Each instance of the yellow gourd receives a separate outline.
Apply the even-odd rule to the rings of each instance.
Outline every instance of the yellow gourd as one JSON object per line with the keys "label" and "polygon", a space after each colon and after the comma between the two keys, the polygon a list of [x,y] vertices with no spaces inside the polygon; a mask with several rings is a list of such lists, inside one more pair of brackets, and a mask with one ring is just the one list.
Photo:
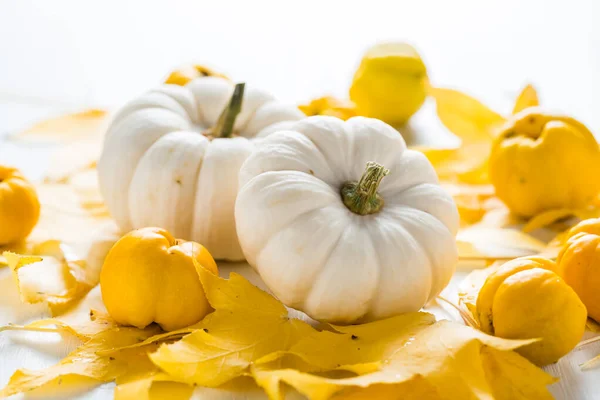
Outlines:
{"label": "yellow gourd", "polygon": [[542,340],[516,350],[522,355],[537,365],[542,366],[555,362],[574,348],[581,339],[585,329],[587,314],[586,308],[574,291],[553,270],[557,267],[553,261],[539,257],[517,258],[506,263],[497,271],[488,277],[480,291],[476,302],[477,316],[482,331],[499,337],[511,339],[525,339],[538,338]]}
{"label": "yellow gourd", "polygon": [[189,65],[184,65],[172,71],[165,80],[164,83],[169,84],[173,84],[183,86],[195,79],[200,77],[207,76],[221,77],[222,78],[228,79],[225,75],[215,71],[212,69],[201,65],[195,64],[187,64]]}
{"label": "yellow gourd", "polygon": [[354,76],[349,93],[351,100],[356,104],[360,115],[379,119],[393,126],[404,124],[424,103],[427,93],[427,74],[426,67],[420,56],[413,47],[405,43],[380,43],[369,49],[363,58]]}
{"label": "yellow gourd", "polygon": [[0,165],[0,245],[3,245],[20,241],[26,238],[31,232],[37,223],[40,213],[40,204],[34,186],[28,181],[23,176],[17,169]]}
{"label": "yellow gourd", "polygon": [[579,296],[586,306],[589,316],[595,320],[600,322],[600,219],[590,219],[581,222],[570,230],[567,241],[557,259],[557,272],[563,278],[566,283],[570,285]]}
{"label": "yellow gourd", "polygon": [[301,105],[298,107],[302,112],[308,116],[322,115],[329,116],[333,116],[345,120],[358,115],[356,107],[352,102],[340,100],[334,97],[328,96],[317,98],[311,101],[307,104]]}
{"label": "yellow gourd", "polygon": [[142,328],[155,321],[166,331],[179,329],[197,323],[212,310],[207,300],[192,258],[196,258],[200,265],[218,275],[217,265],[208,251],[202,246],[196,243],[177,240],[166,230],[158,228],[144,228],[127,233],[112,248],[105,259],[100,280],[103,301],[109,313],[117,323]]}
{"label": "yellow gourd", "polygon": [[513,116],[505,125],[494,143],[489,162],[490,179],[495,188],[497,196],[507,205],[512,212],[523,217],[530,217],[547,210],[566,208],[580,208],[590,203],[600,191],[600,149],[592,133],[581,123],[572,118],[548,113],[537,107],[530,107]]}

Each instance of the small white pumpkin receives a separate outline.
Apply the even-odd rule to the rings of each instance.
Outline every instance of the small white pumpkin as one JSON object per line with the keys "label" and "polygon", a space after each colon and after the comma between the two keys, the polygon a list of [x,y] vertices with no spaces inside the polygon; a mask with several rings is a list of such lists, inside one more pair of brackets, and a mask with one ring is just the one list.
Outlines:
{"label": "small white pumpkin", "polygon": [[172,232],[174,236],[196,241],[206,246],[214,257],[219,259],[242,260],[243,255],[237,239],[234,217],[234,204],[238,189],[238,174],[240,166],[254,148],[251,138],[274,123],[301,119],[305,116],[295,107],[282,104],[267,92],[253,88],[244,89],[243,83],[235,86],[226,79],[215,77],[204,77],[193,80],[184,87],[173,85],[162,85],[127,104],[117,115],[108,130],[98,168],[100,188],[110,213],[124,231],[149,226],[159,226]]}
{"label": "small white pumpkin", "polygon": [[457,208],[451,196],[442,189],[432,166],[422,153],[408,149],[401,135],[390,126],[376,119],[354,117],[345,122],[334,117],[310,117],[292,124],[289,130],[276,132],[261,141],[240,169],[240,185],[235,212],[239,240],[248,262],[254,266],[270,290],[286,305],[301,310],[317,320],[339,323],[364,322],[418,310],[441,291],[449,282],[457,261],[455,237],[459,224]]}

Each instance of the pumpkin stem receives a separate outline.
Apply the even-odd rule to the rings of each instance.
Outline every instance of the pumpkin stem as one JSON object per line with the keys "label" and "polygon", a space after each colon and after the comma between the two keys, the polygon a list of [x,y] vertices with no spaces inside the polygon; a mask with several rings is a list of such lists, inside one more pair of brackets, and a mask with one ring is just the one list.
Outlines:
{"label": "pumpkin stem", "polygon": [[349,182],[343,185],[341,189],[341,194],[343,202],[348,209],[353,212],[360,215],[366,215],[376,213],[380,211],[384,204],[383,198],[379,195],[377,191],[383,177],[389,174],[389,170],[375,162],[368,162],[364,173],[358,182]]}
{"label": "pumpkin stem", "polygon": [[229,102],[222,112],[215,126],[211,131],[211,136],[221,138],[226,138],[231,136],[233,132],[233,128],[237,117],[241,111],[245,86],[245,83],[236,83],[234,90]]}

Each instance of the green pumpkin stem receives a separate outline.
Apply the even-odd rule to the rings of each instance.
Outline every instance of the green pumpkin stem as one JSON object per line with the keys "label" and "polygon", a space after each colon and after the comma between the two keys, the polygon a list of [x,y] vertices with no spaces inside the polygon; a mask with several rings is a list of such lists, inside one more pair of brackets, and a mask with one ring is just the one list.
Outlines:
{"label": "green pumpkin stem", "polygon": [[211,131],[211,136],[218,138],[226,138],[231,137],[236,118],[241,111],[245,86],[245,83],[236,83],[234,90],[229,102],[222,112],[215,126]]}
{"label": "green pumpkin stem", "polygon": [[353,212],[360,215],[366,215],[379,212],[384,205],[384,201],[377,191],[382,179],[389,174],[389,170],[375,162],[368,162],[364,173],[358,182],[349,182],[343,185],[341,189],[341,194],[343,202],[348,209]]}

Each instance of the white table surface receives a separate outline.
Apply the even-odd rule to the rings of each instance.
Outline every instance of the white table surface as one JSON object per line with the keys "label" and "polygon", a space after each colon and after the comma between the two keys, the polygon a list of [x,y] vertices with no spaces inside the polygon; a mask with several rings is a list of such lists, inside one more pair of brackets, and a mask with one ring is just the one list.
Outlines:
{"label": "white table surface", "polygon": [[[433,83],[463,89],[501,110],[508,110],[512,98],[525,83],[532,82],[539,88],[544,104],[575,115],[600,134],[600,39],[600,1],[507,0],[490,2],[470,1],[373,1],[369,2],[305,0],[301,2],[259,1],[105,1],[101,3],[55,0],[51,2],[0,0],[0,137],[49,116],[89,107],[116,107],[154,84],[173,66],[193,59],[220,68],[238,80],[245,80],[271,90],[284,100],[296,103],[327,92],[344,97],[352,73],[364,48],[378,40],[401,39],[415,43],[427,62]],[[55,336],[41,338],[39,334],[4,334],[0,334],[0,386],[4,385],[17,367],[40,368],[53,364],[74,348],[76,342]],[[545,370],[562,379],[550,388],[557,399],[600,400],[600,368],[582,373],[577,365],[600,353],[600,343],[581,348]],[[43,317],[45,307],[20,305],[9,271],[0,270],[0,324]],[[44,146],[17,147],[0,142],[0,163],[16,164],[31,178],[41,175],[51,150]],[[265,398],[259,390],[236,394],[197,389],[195,399]],[[79,399],[103,399],[112,397],[112,383],[67,396]],[[451,297],[464,273],[457,274],[446,294]],[[438,313],[439,317],[457,318],[451,313]],[[249,269],[241,271],[256,281]]]}

